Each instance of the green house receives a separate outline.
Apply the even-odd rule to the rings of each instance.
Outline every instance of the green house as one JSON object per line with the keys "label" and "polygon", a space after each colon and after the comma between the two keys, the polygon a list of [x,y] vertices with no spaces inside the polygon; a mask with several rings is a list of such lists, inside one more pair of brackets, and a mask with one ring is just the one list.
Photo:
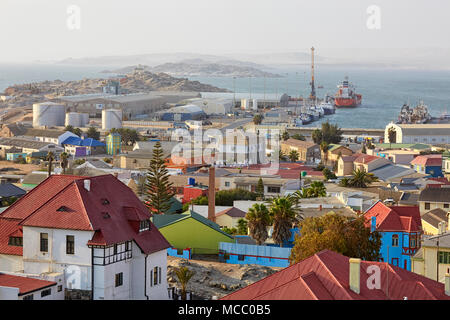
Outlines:
{"label": "green house", "polygon": [[179,249],[191,248],[193,254],[218,254],[219,242],[228,242],[235,243],[234,238],[220,229],[220,226],[191,210],[181,214],[173,214],[153,215],[152,219],[154,224],[174,248]]}

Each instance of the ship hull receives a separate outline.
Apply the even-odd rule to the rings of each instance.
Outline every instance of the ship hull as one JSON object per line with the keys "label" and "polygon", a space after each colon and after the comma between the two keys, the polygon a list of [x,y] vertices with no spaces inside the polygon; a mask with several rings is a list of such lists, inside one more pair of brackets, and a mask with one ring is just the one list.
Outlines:
{"label": "ship hull", "polygon": [[344,98],[336,97],[335,100],[335,106],[338,108],[350,108],[357,107],[361,105],[361,97],[353,98]]}
{"label": "ship hull", "polygon": [[335,109],[333,108],[323,108],[324,112],[324,115],[330,115],[335,113]]}

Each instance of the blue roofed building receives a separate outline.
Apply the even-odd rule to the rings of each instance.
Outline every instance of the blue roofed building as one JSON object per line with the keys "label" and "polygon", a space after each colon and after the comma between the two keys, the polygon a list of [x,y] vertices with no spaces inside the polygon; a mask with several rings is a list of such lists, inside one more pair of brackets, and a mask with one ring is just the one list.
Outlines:
{"label": "blue roofed building", "polygon": [[71,136],[62,142],[62,146],[66,149],[64,150],[71,155],[78,156],[84,156],[98,154],[102,154],[106,152],[106,144],[92,138],[85,138],[75,137]]}

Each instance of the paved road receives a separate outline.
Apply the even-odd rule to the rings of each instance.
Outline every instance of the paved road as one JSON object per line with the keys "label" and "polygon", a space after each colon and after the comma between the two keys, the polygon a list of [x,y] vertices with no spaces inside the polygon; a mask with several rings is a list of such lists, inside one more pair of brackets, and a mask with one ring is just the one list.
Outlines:
{"label": "paved road", "polygon": [[229,129],[234,129],[240,126],[242,126],[252,121],[254,119],[250,118],[242,118],[244,119],[239,119],[228,125],[222,128],[221,129],[222,132],[224,132]]}

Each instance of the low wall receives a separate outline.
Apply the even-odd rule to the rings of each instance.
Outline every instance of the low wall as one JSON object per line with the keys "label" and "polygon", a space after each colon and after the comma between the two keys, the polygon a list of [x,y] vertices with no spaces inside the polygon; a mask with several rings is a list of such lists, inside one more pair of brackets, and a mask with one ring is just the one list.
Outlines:
{"label": "low wall", "polygon": [[182,258],[187,259],[191,259],[191,250],[192,249],[188,248],[181,250],[179,250],[175,248],[168,248],[167,251],[168,256],[170,256]]}
{"label": "low wall", "polygon": [[289,259],[291,248],[287,248],[271,246],[257,245],[253,245],[219,242],[219,261],[232,264],[254,264],[273,267],[285,267],[289,266]]}

